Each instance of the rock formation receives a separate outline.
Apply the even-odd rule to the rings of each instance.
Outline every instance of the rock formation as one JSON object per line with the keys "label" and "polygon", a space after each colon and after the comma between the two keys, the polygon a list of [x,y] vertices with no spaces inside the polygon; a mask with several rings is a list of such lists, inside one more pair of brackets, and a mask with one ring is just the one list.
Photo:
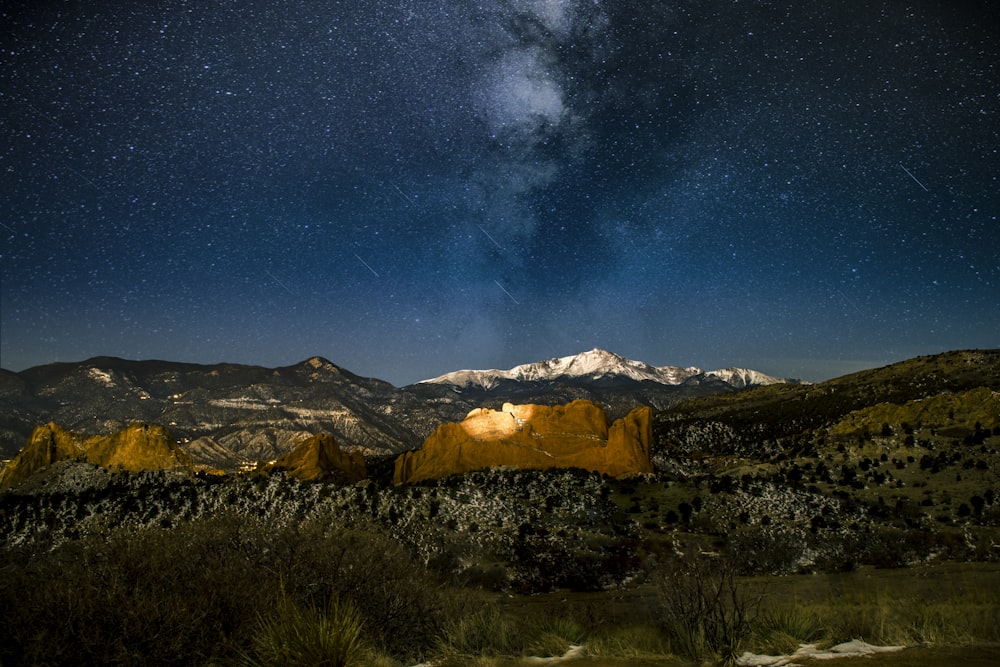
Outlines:
{"label": "rock formation", "polygon": [[68,460],[79,460],[110,469],[136,471],[182,468],[191,469],[191,458],[180,449],[167,429],[155,424],[132,424],[111,435],[86,437],[66,430],[52,422],[36,428],[23,448],[0,473],[0,490],[13,487],[37,472],[59,461]]}
{"label": "rock formation", "polygon": [[36,472],[62,460],[84,458],[83,438],[51,423],[35,428],[28,441],[20,451],[0,472],[0,490],[10,488],[22,482]]}
{"label": "rock formation", "polygon": [[604,410],[590,401],[578,400],[562,406],[522,405],[504,404],[500,411],[479,408],[471,411],[462,422],[442,425],[426,440],[420,450],[405,453],[396,459],[394,483],[398,484],[436,478],[488,467],[506,466],[535,469],[560,468],[580,468],[618,477],[653,471],[650,458],[651,408],[639,407],[609,427]]}
{"label": "rock formation", "polygon": [[367,475],[364,457],[360,451],[343,452],[331,434],[323,433],[310,437],[291,452],[283,456],[265,468],[267,470],[285,470],[289,475],[305,481],[340,481],[344,483],[353,483],[366,479]]}
{"label": "rock formation", "polygon": [[165,427],[155,424],[134,423],[115,433],[108,436],[95,436],[87,439],[84,445],[88,462],[110,469],[135,471],[183,468],[192,468],[190,456],[181,450],[171,434]]}

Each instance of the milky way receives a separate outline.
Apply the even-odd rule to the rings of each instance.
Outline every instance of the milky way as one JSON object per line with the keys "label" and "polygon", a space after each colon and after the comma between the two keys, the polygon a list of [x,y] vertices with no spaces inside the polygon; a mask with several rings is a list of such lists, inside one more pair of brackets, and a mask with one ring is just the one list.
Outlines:
{"label": "milky way", "polygon": [[419,1],[61,2],[5,2],[0,10],[0,202],[2,366],[9,369],[99,355],[277,366],[320,354],[355,372],[404,384],[459,368],[501,367],[600,347],[652,363],[718,367],[737,365],[814,380],[947,348],[1000,347],[1000,48],[998,11],[989,2],[600,2],[596,0]]}

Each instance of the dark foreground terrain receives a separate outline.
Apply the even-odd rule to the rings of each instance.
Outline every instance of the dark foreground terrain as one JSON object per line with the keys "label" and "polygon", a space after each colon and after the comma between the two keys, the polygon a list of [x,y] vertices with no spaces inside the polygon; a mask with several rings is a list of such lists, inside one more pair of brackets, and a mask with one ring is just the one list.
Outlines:
{"label": "dark foreground terrain", "polygon": [[1000,639],[1000,566],[993,564],[944,564],[889,570],[864,567],[849,573],[740,577],[724,556],[684,555],[649,567],[631,581],[602,591],[580,592],[565,590],[533,595],[495,592],[432,569],[379,529],[348,528],[327,516],[290,522],[223,514],[162,528],[114,529],[68,541],[43,552],[17,546],[3,551],[0,566],[0,654],[3,664],[144,664],[314,664],[340,649],[350,665],[397,666],[429,661],[442,665],[517,665],[523,656],[559,657],[575,651],[583,665],[674,665],[730,661],[748,652],[769,655],[791,654],[803,642],[827,647],[858,638],[874,645],[910,646],[903,655],[881,656],[865,664],[935,664],[906,662],[909,655],[931,660],[995,655]]}

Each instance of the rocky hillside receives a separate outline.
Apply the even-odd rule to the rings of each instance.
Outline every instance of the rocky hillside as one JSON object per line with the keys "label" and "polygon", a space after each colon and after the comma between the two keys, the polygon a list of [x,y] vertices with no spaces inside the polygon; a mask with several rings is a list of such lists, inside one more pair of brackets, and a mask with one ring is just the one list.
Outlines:
{"label": "rocky hillside", "polygon": [[53,421],[71,430],[108,435],[132,421],[161,424],[171,429],[196,462],[233,471],[245,462],[276,459],[316,433],[328,432],[346,446],[372,454],[390,454],[416,447],[444,419],[418,398],[383,381],[359,377],[317,356],[294,366],[273,369],[227,364],[208,366],[156,361],[130,361],[112,358],[97,358],[75,364],[52,364],[0,376],[0,405],[2,446],[7,457],[13,456],[37,424]]}
{"label": "rocky hillside", "polygon": [[731,455],[763,457],[814,444],[833,426],[853,412],[884,404],[900,405],[984,387],[992,391],[1000,391],[1000,350],[974,350],[919,357],[880,368],[859,372],[814,385],[795,385],[785,384],[754,388],[741,392],[700,398],[658,413],[654,425],[654,452],[666,457],[685,456],[695,452],[710,455]]}
{"label": "rocky hillside", "polygon": [[[0,543],[38,550],[85,535],[99,535],[110,525],[153,527],[220,513],[265,517],[284,525],[312,516],[384,532],[404,544],[435,570],[459,581],[530,592],[560,586],[589,590],[640,580],[649,565],[680,553],[721,553],[745,574],[838,571],[865,565],[893,567],[944,560],[1000,561],[1000,429],[997,397],[1000,392],[1000,351],[967,351],[919,358],[812,386],[772,386],[693,400],[655,414],[652,427],[652,472],[621,480],[579,470],[478,470],[394,486],[390,457],[368,457],[366,481],[302,482],[292,471],[322,469],[326,450],[315,441],[278,470],[220,477],[188,472],[113,472],[73,457],[86,441],[76,436],[53,436],[35,458],[54,462],[28,482],[0,495]],[[476,434],[508,429],[520,414],[513,410],[498,417],[489,410]]]}

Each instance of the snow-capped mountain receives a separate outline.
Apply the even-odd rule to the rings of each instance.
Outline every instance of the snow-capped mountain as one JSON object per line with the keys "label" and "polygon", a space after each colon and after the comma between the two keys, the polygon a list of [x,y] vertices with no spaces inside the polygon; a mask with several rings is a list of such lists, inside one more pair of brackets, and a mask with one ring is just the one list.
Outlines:
{"label": "snow-capped mountain", "polygon": [[787,379],[773,377],[754,370],[743,368],[728,368],[705,372],[706,376],[716,377],[737,388],[741,388],[793,382],[797,384],[800,382]]}
{"label": "snow-capped mountain", "polygon": [[476,388],[488,391],[499,386],[506,381],[521,382],[590,381],[617,379],[656,383],[674,386],[690,381],[698,382],[713,378],[737,388],[788,382],[754,370],[739,368],[731,368],[706,372],[694,367],[662,366],[658,367],[639,361],[629,359],[605,350],[596,349],[578,354],[519,365],[507,370],[461,370],[423,381],[419,384],[450,385],[461,388]]}

